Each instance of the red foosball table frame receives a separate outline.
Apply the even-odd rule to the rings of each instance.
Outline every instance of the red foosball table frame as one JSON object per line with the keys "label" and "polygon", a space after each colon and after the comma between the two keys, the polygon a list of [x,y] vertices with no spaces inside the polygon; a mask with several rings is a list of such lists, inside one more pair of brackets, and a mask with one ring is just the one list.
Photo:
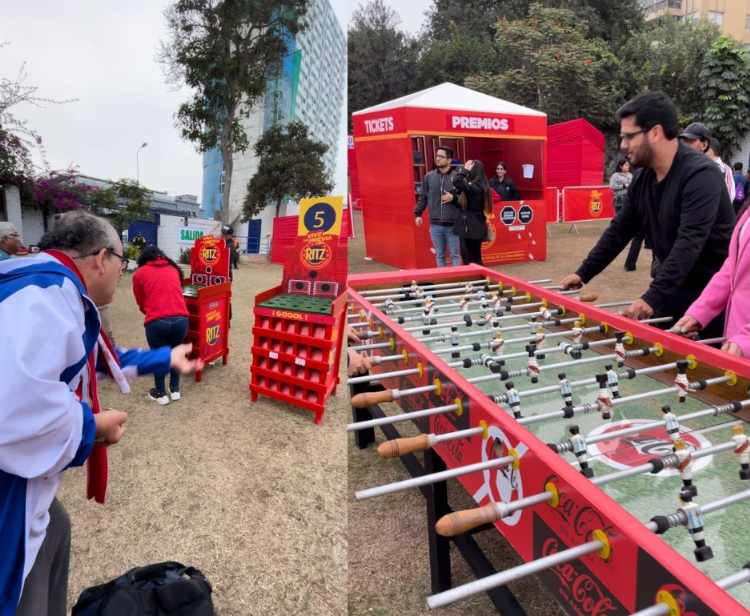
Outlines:
{"label": "red foosball table frame", "polygon": [[[460,268],[392,272],[356,275],[349,278],[349,308],[370,322],[370,330],[381,332],[379,341],[391,342],[390,348],[373,352],[384,355],[405,354],[405,362],[398,362],[398,368],[375,368],[375,372],[424,366],[423,375],[383,379],[380,384],[387,389],[406,389],[440,382],[440,393],[425,394],[417,401],[402,398],[398,401],[406,411],[452,404],[460,398],[464,413],[434,416],[414,422],[423,433],[439,433],[476,427],[482,421],[501,430],[513,447],[527,447],[519,469],[526,495],[542,492],[551,481],[559,491],[559,506],[539,505],[525,511],[513,527],[496,521],[495,525],[527,563],[553,548],[557,551],[589,541],[594,530],[604,530],[610,540],[611,554],[607,560],[596,554],[585,556],[574,564],[578,574],[589,576],[592,597],[597,596],[603,614],[610,616],[632,613],[653,605],[657,592],[666,588],[683,602],[687,613],[697,616],[725,616],[750,613],[744,607],[598,487],[594,485],[532,433],[497,406],[440,357],[431,352],[383,312],[356,291],[408,286],[413,280],[433,283],[487,278],[544,300],[552,307],[562,307],[569,313],[585,315],[587,326],[604,322],[611,328],[633,333],[632,349],[662,344],[665,353],[656,363],[675,361],[692,354],[700,365],[694,372],[696,379],[722,375],[729,370],[738,376],[738,383],[730,388],[725,384],[709,387],[709,394],[727,400],[746,397],[750,380],[750,362],[630,319],[486,268],[473,265]],[[480,462],[475,438],[440,444],[426,454],[425,461],[449,468]],[[540,577],[568,614],[584,613],[561,600],[561,583],[555,574]],[[475,494],[484,480],[480,472],[458,478],[470,494]],[[433,570],[433,592],[445,590]],[[748,421],[746,410],[738,415]],[[365,418],[355,410],[356,420]],[[434,523],[435,511],[429,516]]]}
{"label": "red foosball table frame", "polygon": [[[199,288],[197,297],[185,297],[186,304],[189,314],[189,322],[187,334],[184,342],[193,344],[193,355],[208,364],[222,357],[222,365],[227,365],[229,352],[229,327],[231,298],[232,294],[230,281]],[[202,370],[196,372],[195,377],[196,382],[202,382]],[[191,280],[187,278],[184,284],[190,284]]]}

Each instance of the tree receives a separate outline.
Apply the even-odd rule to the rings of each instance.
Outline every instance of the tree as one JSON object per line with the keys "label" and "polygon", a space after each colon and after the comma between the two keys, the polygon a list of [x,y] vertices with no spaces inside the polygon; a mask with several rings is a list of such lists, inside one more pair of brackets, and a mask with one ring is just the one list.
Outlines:
{"label": "tree", "polygon": [[718,27],[703,20],[677,20],[666,15],[641,32],[634,34],[618,51],[619,66],[616,77],[624,88],[625,98],[629,99],[643,91],[664,91],[673,101],[677,109],[679,122],[684,126],[703,117],[704,102],[703,95],[704,83],[700,76],[702,65],[700,60],[720,33]]}
{"label": "tree", "polygon": [[700,80],[703,87],[702,92],[705,104],[704,121],[722,145],[724,151],[723,160],[729,160],[733,150],[739,146],[742,138],[750,128],[750,99],[747,94],[750,83],[748,72],[750,66],[747,53],[736,40],[726,35],[721,35],[713,43],[703,59]]}
{"label": "tree", "polygon": [[348,101],[349,122],[351,126],[351,113],[410,93],[418,89],[416,85],[416,76],[419,46],[417,41],[397,29],[400,20],[395,11],[385,6],[382,0],[371,0],[353,14],[352,26],[348,31]]}
{"label": "tree", "polygon": [[277,125],[269,128],[255,144],[254,151],[260,162],[257,172],[249,181],[243,209],[243,221],[250,220],[269,204],[275,204],[276,208],[275,216],[279,216],[281,204],[285,197],[295,200],[309,197],[326,195],[333,189],[329,174],[326,170],[322,158],[329,146],[308,137],[308,128],[304,123],[297,121],[284,125]]}
{"label": "tree", "polygon": [[[149,212],[150,202],[148,198],[149,191],[135,180],[129,179],[121,179],[112,183],[112,187],[103,190],[111,192],[111,196],[107,194],[101,194],[97,191],[91,195],[95,198],[88,201],[92,210],[99,209],[101,214],[107,218],[120,235],[128,228],[129,221],[142,220],[151,220],[152,216]],[[111,209],[112,200],[118,205]]]}
{"label": "tree", "polygon": [[247,150],[248,140],[240,121],[265,94],[267,78],[288,53],[289,41],[303,29],[302,19],[307,11],[308,0],[178,0],[165,10],[170,41],[163,42],[157,58],[164,68],[168,82],[174,85],[187,85],[195,91],[191,99],[181,105],[176,115],[176,125],[183,138],[194,143],[199,153],[220,148],[224,167],[224,186],[222,196],[222,222],[227,223],[229,219],[229,199],[233,168],[232,154]]}
{"label": "tree", "polygon": [[450,22],[456,22],[460,35],[479,39],[480,41],[492,44],[494,37],[494,26],[498,20],[514,21],[526,18],[534,4],[546,8],[555,8],[572,10],[578,21],[587,22],[589,36],[619,43],[625,40],[632,32],[641,30],[644,26],[643,11],[639,0],[544,0],[540,2],[533,0],[434,0],[433,6],[427,14],[428,18],[426,29],[430,41],[449,40]]}
{"label": "tree", "polygon": [[476,75],[465,80],[467,87],[548,113],[548,123],[553,123],[583,117],[601,129],[612,124],[617,107],[622,101],[622,88],[613,77],[618,62],[604,41],[587,38],[586,22],[580,20],[570,10],[545,8],[539,4],[533,4],[527,18],[514,21],[500,21],[497,25],[496,46],[504,51],[499,57],[500,69],[497,74]]}
{"label": "tree", "polygon": [[436,41],[420,56],[417,74],[420,87],[428,87],[447,82],[457,83],[463,85],[465,77],[493,69],[497,61],[493,54],[488,52],[487,45],[475,38],[460,35],[455,22],[450,22],[451,37],[449,41]]}

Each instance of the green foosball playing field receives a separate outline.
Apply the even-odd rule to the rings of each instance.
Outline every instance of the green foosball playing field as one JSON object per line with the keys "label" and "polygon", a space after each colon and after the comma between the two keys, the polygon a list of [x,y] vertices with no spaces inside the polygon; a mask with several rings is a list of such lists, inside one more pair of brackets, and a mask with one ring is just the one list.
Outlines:
{"label": "green foosball playing field", "polygon": [[315,297],[306,295],[288,294],[280,294],[258,305],[264,308],[299,312],[322,315],[330,315],[333,299],[328,297]]}

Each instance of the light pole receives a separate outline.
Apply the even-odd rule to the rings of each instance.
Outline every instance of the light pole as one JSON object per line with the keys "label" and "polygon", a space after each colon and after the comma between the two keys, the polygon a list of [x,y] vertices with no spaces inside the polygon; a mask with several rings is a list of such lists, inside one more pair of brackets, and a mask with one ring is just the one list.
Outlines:
{"label": "light pole", "polygon": [[147,142],[145,142],[138,148],[136,157],[137,175],[137,184],[139,184],[139,159],[138,161],[140,150],[142,149],[148,145]]}

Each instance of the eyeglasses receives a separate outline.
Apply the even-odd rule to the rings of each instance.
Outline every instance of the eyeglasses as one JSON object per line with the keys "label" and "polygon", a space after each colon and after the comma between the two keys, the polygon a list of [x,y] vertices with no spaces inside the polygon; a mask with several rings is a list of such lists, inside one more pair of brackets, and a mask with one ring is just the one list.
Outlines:
{"label": "eyeglasses", "polygon": [[435,157],[437,159],[448,159],[448,157],[446,156],[437,154]]}
{"label": "eyeglasses", "polygon": [[620,134],[619,138],[621,142],[629,142],[637,135],[649,132],[653,127],[649,127],[641,130],[628,133]]}
{"label": "eyeglasses", "polygon": [[[119,254],[115,252],[114,248],[106,248],[106,252],[111,255],[116,256],[120,261],[120,270],[124,269],[128,262],[128,260],[124,256]],[[88,258],[86,257],[98,255],[102,248],[87,254],[75,258],[78,259]]]}

